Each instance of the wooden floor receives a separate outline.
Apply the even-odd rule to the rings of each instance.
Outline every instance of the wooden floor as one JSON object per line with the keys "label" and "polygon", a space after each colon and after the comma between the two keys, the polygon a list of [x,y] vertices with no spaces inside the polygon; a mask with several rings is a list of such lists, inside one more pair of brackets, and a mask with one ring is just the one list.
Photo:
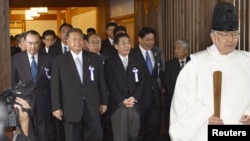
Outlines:
{"label": "wooden floor", "polygon": [[13,136],[14,128],[6,128],[6,135],[10,141],[14,140],[13,139]]}

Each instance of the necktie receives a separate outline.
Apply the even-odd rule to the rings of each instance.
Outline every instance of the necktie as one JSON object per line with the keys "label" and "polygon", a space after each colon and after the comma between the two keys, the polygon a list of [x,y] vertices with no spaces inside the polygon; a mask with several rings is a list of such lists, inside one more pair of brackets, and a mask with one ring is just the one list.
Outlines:
{"label": "necktie", "polygon": [[81,82],[83,82],[83,66],[78,56],[77,58],[76,56],[75,61],[75,62],[77,69]]}
{"label": "necktie", "polygon": [[185,62],[184,61],[180,61],[180,64],[181,70],[184,66]]}
{"label": "necktie", "polygon": [[149,72],[151,73],[149,74],[152,74],[153,68],[152,63],[150,57],[148,53],[148,51],[146,51],[146,63],[148,67]]}
{"label": "necktie", "polygon": [[62,53],[66,53],[67,52],[67,48],[68,47],[64,46],[64,52]]}
{"label": "necktie", "polygon": [[127,58],[125,56],[122,61],[123,61],[123,63],[125,70],[127,70],[128,62]]}
{"label": "necktie", "polygon": [[31,64],[31,70],[32,76],[34,83],[36,81],[37,73],[37,65],[35,61],[35,57],[33,56],[30,58],[32,59]]}

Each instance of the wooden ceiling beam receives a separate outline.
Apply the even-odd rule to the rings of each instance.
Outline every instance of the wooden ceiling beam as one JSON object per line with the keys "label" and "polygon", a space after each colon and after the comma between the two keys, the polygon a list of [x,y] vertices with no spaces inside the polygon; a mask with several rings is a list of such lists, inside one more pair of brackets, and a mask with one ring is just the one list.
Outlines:
{"label": "wooden ceiling beam", "polygon": [[[48,7],[48,10],[66,10],[66,7]],[[10,10],[30,10],[30,7],[23,7],[21,8],[10,8]]]}
{"label": "wooden ceiling beam", "polygon": [[[43,15],[38,16],[40,17],[34,18],[34,20],[56,20],[57,19],[57,15],[55,14],[47,14]],[[25,15],[23,14],[15,14],[10,16],[10,21],[21,21],[25,20]]]}
{"label": "wooden ceiling beam", "polygon": [[67,0],[9,0],[9,4],[10,8],[14,8],[31,7],[97,7],[99,6],[99,2],[100,0]]}

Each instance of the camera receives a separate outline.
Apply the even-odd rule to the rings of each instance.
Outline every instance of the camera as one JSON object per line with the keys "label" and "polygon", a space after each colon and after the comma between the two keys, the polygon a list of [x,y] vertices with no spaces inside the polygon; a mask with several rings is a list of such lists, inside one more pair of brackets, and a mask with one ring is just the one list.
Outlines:
{"label": "camera", "polygon": [[[1,103],[5,104],[7,108],[7,119],[5,122],[5,126],[8,127],[14,127],[18,125],[19,125],[18,114],[18,110],[13,106],[18,103],[15,102],[16,97],[19,97],[25,100],[31,107],[32,108],[34,104],[34,95],[33,93],[34,85],[33,81],[19,81],[15,87],[13,88],[9,88],[4,90],[0,96],[0,99]],[[23,111],[26,111],[30,116],[32,113],[31,109],[24,109],[23,107]]]}

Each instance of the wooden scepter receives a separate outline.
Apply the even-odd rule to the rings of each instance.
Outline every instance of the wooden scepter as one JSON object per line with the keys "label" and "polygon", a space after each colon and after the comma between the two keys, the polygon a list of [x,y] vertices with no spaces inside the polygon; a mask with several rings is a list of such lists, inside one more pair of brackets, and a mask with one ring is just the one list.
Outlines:
{"label": "wooden scepter", "polygon": [[220,71],[215,71],[213,74],[213,79],[214,95],[214,116],[219,117],[220,117],[220,113],[221,99],[221,86],[222,76],[222,72]]}

